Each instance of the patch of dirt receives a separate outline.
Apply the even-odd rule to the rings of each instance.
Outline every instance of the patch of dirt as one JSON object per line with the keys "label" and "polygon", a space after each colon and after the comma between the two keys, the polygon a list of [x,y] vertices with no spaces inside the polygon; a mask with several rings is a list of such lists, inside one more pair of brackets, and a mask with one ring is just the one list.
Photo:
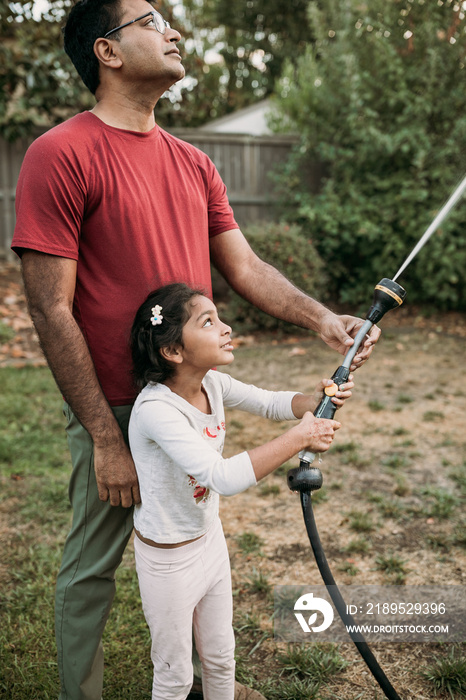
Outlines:
{"label": "patch of dirt", "polygon": [[[343,424],[333,445],[320,464],[325,483],[315,503],[315,517],[326,555],[338,584],[392,585],[394,580],[376,564],[378,556],[393,556],[403,563],[403,585],[465,585],[466,577],[464,502],[455,476],[461,471],[464,485],[466,465],[466,392],[459,369],[465,352],[466,314],[426,315],[408,306],[389,313],[380,323],[383,333],[370,361],[356,372],[354,396],[336,416]],[[272,586],[322,584],[307,538],[298,495],[289,491],[284,468],[254,488],[221,502],[221,514],[231,556],[236,621],[253,612],[258,617],[261,631],[272,633],[272,605],[269,596],[254,591],[250,582],[260,574]],[[236,361],[227,370],[241,380],[272,389],[311,391],[321,377],[332,375],[340,359],[318,339],[299,335],[284,340],[263,335],[237,339]],[[18,265],[0,264],[0,309],[3,325],[0,346],[0,366],[44,363],[26,307]],[[435,644],[375,644],[373,650],[403,700],[426,700],[433,695],[417,672],[438,650]],[[340,651],[351,664],[322,690],[322,698],[373,700],[381,694],[351,642],[341,645]],[[285,430],[289,424],[276,424],[236,411],[228,411],[227,456],[256,446]],[[259,683],[278,675],[277,652],[285,648],[270,635],[247,653],[251,673]],[[243,553],[239,536],[249,532],[261,539],[259,552]],[[4,530],[2,544],[8,545],[8,530]],[[365,542],[365,548],[354,546],[357,540]],[[361,513],[366,519],[366,529],[361,524]]]}
{"label": "patch of dirt", "polygon": [[28,312],[24,289],[21,277],[20,266],[14,263],[0,263],[0,367],[10,366],[21,367],[27,364],[38,366],[47,364],[40,350],[38,339]]}
{"label": "patch of dirt", "polygon": [[[458,380],[458,370],[464,350],[464,318],[455,318],[454,322],[422,327],[381,323],[383,334],[369,362],[355,373],[353,399],[335,416],[343,424],[330,451],[324,455],[320,467],[324,477],[323,498],[318,498],[314,509],[318,529],[333,576],[340,585],[362,585],[449,586],[466,584],[464,499],[453,475],[460,473],[466,479],[466,435],[464,429],[466,390]],[[259,575],[272,586],[321,585],[322,581],[309,544],[298,497],[288,490],[285,471],[279,476],[273,474],[252,490],[221,502],[221,514],[231,553],[236,619],[252,611],[260,620],[261,630],[271,629],[273,605],[264,594],[251,592],[251,583]],[[235,363],[227,369],[236,377],[269,388],[309,391],[321,376],[331,376],[339,361],[319,340],[295,339],[291,346],[286,343],[250,345],[238,348]],[[431,700],[433,692],[419,674],[419,670],[442,652],[436,644],[398,644],[378,643],[370,646],[403,700]],[[339,649],[350,665],[322,689],[322,698],[373,700],[381,697],[380,690],[352,644],[342,644]],[[227,454],[262,443],[286,428],[239,412],[228,411]],[[249,657],[254,677],[264,680],[277,674],[277,650],[285,651],[285,646],[270,637]],[[243,554],[237,540],[244,532],[255,533],[262,542],[259,554]],[[381,568],[381,561],[392,558],[398,561],[402,569],[398,579]],[[370,530],[358,530],[356,513],[370,518]],[[354,543],[362,539],[367,549],[353,551]]]}

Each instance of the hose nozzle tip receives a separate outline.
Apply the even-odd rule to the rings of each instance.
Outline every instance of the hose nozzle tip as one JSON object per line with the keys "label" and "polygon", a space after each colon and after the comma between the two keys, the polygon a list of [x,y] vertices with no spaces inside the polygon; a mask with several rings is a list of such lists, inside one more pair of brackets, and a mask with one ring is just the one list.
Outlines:
{"label": "hose nozzle tip", "polygon": [[366,319],[376,324],[388,311],[401,305],[406,297],[406,292],[402,286],[392,280],[384,277],[375,287],[373,299],[373,303],[366,317]]}

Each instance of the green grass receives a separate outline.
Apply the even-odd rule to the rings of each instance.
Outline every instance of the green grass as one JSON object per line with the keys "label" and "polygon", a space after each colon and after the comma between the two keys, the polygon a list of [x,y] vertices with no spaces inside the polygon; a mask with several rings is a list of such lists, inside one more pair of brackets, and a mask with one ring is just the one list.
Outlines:
{"label": "green grass", "polygon": [[0,459],[3,465],[2,472],[4,476],[25,476],[29,478],[41,476],[56,468],[58,474],[68,462],[66,441],[64,430],[64,419],[61,412],[62,400],[48,369],[26,368],[21,370],[15,369],[3,369],[0,373]]}
{"label": "green grass", "polygon": [[283,588],[276,589],[274,595],[274,616],[283,628],[285,622],[293,621],[293,613],[294,605],[299,597],[305,592],[305,588],[298,586],[287,586]]}
{"label": "green grass", "polygon": [[361,537],[351,540],[348,544],[344,549],[345,552],[349,554],[353,553],[364,554],[368,552],[370,548],[370,542],[362,536]]}
{"label": "green grass", "polygon": [[401,497],[408,495],[410,492],[410,487],[408,482],[403,474],[395,474],[394,476],[396,484],[394,488],[394,495]]}
{"label": "green grass", "polygon": [[375,398],[374,400],[370,400],[367,404],[370,410],[374,412],[378,412],[383,410],[386,408],[384,404]]}
{"label": "green grass", "polygon": [[[4,527],[0,554],[0,698],[7,700],[52,700],[58,696],[58,679],[54,635],[53,604],[55,581],[71,516],[67,493],[70,468],[61,397],[48,370],[44,368],[0,369],[0,511]],[[267,569],[268,562],[261,550],[263,543],[250,524],[235,540],[232,555],[243,569],[234,603],[237,644],[237,679],[261,691],[268,700],[342,700],[337,687],[344,688],[345,698],[357,698],[341,674],[345,663],[335,647],[312,644],[303,649],[296,645],[282,656],[271,638],[270,599],[272,576]],[[452,557],[451,547],[466,547],[466,524],[461,514],[461,498],[466,492],[466,465],[448,454],[444,469],[448,489],[434,485],[422,488],[408,481],[401,469],[412,459],[400,451],[387,454],[385,478],[393,480],[393,493],[398,496],[413,495],[415,508],[411,510],[391,494],[372,499],[372,511],[366,510],[358,497],[361,510],[351,510],[351,502],[347,504],[346,525],[354,534],[344,552],[363,554],[365,562],[374,557],[373,542],[383,526],[381,518],[410,516],[439,519],[446,533],[438,532],[436,548]],[[149,633],[142,613],[132,549],[128,547],[117,573],[117,592],[104,637],[105,658],[104,695],[109,700],[143,700],[150,697],[152,680]],[[457,653],[452,659],[448,654],[425,667],[426,697],[464,697],[464,668]],[[375,565],[389,584],[403,583],[408,572],[399,552],[379,559]],[[363,466],[356,443],[350,441],[334,447],[338,461],[351,467]],[[321,500],[332,499],[335,487],[347,488],[347,478],[337,472],[338,481],[319,492]],[[271,481],[260,502],[266,508],[283,496]],[[389,430],[392,435],[409,435],[402,427]],[[275,614],[278,619],[286,606],[277,601]],[[290,462],[279,471],[283,475],[296,464]],[[300,531],[290,533],[295,539],[306,537]],[[235,428],[240,436],[243,425],[238,422]],[[298,590],[292,592],[293,602],[300,595]],[[252,380],[254,368],[247,367]]]}
{"label": "green grass", "polygon": [[386,456],[382,460],[382,465],[386,467],[390,470],[404,469],[408,466],[409,460],[407,456],[402,453],[395,452]]}
{"label": "green grass", "polygon": [[337,444],[333,446],[333,452],[337,454],[350,453],[354,452],[358,449],[358,445],[353,440],[348,442],[342,442]]}
{"label": "green grass", "polygon": [[422,500],[422,505],[416,514],[429,518],[446,519],[451,518],[454,514],[456,509],[460,506],[461,501],[456,494],[451,493],[442,487],[427,486],[419,490]]}
{"label": "green grass", "polygon": [[15,336],[15,331],[8,325],[4,321],[0,321],[0,344],[6,343],[12,340]]}
{"label": "green grass", "polygon": [[359,573],[360,573],[359,569],[355,566],[354,562],[349,561],[345,561],[338,565],[338,570],[350,576],[355,576]]}
{"label": "green grass", "polygon": [[461,522],[455,527],[452,538],[452,542],[456,545],[461,547],[466,548],[466,522]]}
{"label": "green grass", "polygon": [[422,668],[420,674],[431,686],[434,697],[438,697],[451,698],[451,700],[458,698],[466,698],[466,659],[462,653],[461,648],[457,649],[453,645],[446,656],[436,658],[434,662]]}
{"label": "green grass", "polygon": [[456,486],[458,487],[461,494],[466,496],[466,461],[459,466],[451,471],[449,475],[451,479],[455,482]]}
{"label": "green grass", "polygon": [[[58,677],[54,636],[54,594],[56,575],[60,565],[63,543],[69,527],[71,515],[67,492],[70,469],[61,397],[47,368],[0,369],[0,458],[2,465],[0,480],[0,503],[8,521],[8,543],[0,549],[0,570],[5,571],[0,586],[0,698],[11,700],[47,700],[58,697]],[[117,594],[104,636],[105,656],[105,685],[107,697],[113,700],[150,697],[152,674],[149,633],[142,612],[132,554],[128,548],[117,574]]]}
{"label": "green grass", "polygon": [[262,539],[255,533],[251,532],[245,532],[235,538],[242,553],[246,555],[253,553],[260,553],[260,549],[263,543]]}
{"label": "green grass", "polygon": [[271,631],[262,628],[260,617],[254,609],[250,612],[243,612],[236,616],[233,626],[235,631],[236,639],[236,651],[235,656],[237,665],[243,665],[243,673],[246,672],[247,659],[251,657],[271,635]]}
{"label": "green grass", "polygon": [[332,447],[332,452],[341,455],[338,460],[343,464],[352,465],[356,467],[363,467],[369,464],[368,460],[360,456],[358,445],[354,441],[337,444]]}
{"label": "green grass", "polygon": [[270,495],[274,496],[279,494],[280,492],[280,486],[277,484],[267,483],[267,482],[259,486],[259,492],[261,496],[266,497]]}
{"label": "green grass", "polygon": [[415,400],[414,399],[411,395],[407,394],[399,394],[397,398],[397,401],[402,404],[406,404],[411,403]]}
{"label": "green grass", "polygon": [[259,571],[255,568],[253,568],[253,573],[248,579],[246,586],[252,592],[266,595],[270,593],[272,589],[271,585],[266,574],[261,571]]}
{"label": "green grass", "polygon": [[312,680],[321,683],[329,678],[333,675],[340,672],[346,668],[347,662],[340,656],[337,645],[327,644],[290,644],[285,653],[280,658],[284,671],[292,677],[303,678],[309,677]]}
{"label": "green grass", "polygon": [[400,585],[404,583],[409,570],[407,570],[405,566],[406,562],[396,555],[392,554],[378,555],[375,560],[375,564],[377,569],[385,573],[389,582],[396,585]]}
{"label": "green grass", "polygon": [[260,686],[260,690],[268,700],[319,700],[321,697],[319,693],[320,686],[319,682],[307,679],[284,679],[280,678],[277,680],[269,680]]}
{"label": "green grass", "polygon": [[423,420],[426,422],[436,422],[444,420],[445,417],[442,411],[437,411],[431,410],[433,411],[428,411],[423,414]]}
{"label": "green grass", "polygon": [[363,511],[357,510],[353,510],[348,513],[349,523],[349,528],[357,532],[369,532],[373,530],[375,526],[370,513]]}
{"label": "green grass", "polygon": [[404,505],[400,499],[392,498],[379,493],[367,493],[367,500],[372,503],[376,504],[377,508],[382,516],[385,518],[391,518],[396,519],[402,516],[404,509]]}
{"label": "green grass", "polygon": [[400,426],[400,427],[395,428],[393,431],[393,435],[397,436],[408,435],[409,433],[409,431],[405,429],[406,428]]}

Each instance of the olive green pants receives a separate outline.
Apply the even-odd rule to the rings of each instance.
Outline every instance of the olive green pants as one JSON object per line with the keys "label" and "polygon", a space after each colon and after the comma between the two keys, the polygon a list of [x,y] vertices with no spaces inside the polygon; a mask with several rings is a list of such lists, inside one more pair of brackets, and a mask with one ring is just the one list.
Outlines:
{"label": "olive green pants", "polygon": [[[103,680],[103,653],[101,639],[115,593],[115,573],[133,529],[133,509],[113,506],[99,500],[94,471],[93,456],[93,444],[89,434],[78,421],[66,403],[64,409],[67,420],[67,434],[73,468],[69,488],[69,496],[73,511],[72,526],[64,547],[62,563],[57,579],[55,609],[55,618],[58,664],[61,685],[60,700],[101,700]],[[126,440],[131,406],[121,406],[113,409]]]}

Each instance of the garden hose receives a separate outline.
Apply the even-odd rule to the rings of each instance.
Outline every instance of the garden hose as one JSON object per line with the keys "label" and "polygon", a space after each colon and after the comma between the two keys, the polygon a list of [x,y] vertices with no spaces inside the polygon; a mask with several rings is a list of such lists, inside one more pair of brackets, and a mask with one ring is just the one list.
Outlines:
{"label": "garden hose", "polygon": [[[334,579],[325,556],[315,522],[312,506],[312,492],[322,487],[323,478],[319,469],[311,466],[315,457],[314,453],[305,450],[300,453],[300,466],[289,471],[287,477],[289,488],[300,493],[303,515],[309,539],[320,573],[342,621],[347,627],[351,638],[379,686],[389,700],[401,700],[378,663],[375,657],[361,634],[353,631],[355,623],[353,618],[347,611],[345,602]],[[406,292],[401,286],[392,280],[384,278],[375,286],[373,303],[367,314],[365,321],[355,338],[354,343],[346,354],[343,362],[332,377],[334,384],[324,390],[326,394],[314,412],[315,417],[332,419],[337,408],[330,398],[334,393],[331,388],[345,383],[349,376],[351,364],[358,349],[372,326],[380,320],[386,312],[401,305],[406,297]]]}

